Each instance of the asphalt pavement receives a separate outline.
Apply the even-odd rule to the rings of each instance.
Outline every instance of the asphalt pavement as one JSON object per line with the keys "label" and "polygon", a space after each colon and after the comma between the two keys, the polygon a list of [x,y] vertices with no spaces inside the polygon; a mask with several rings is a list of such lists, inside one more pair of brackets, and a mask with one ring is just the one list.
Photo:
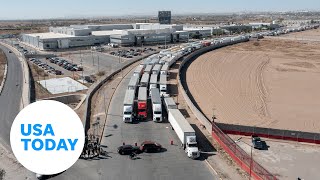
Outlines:
{"label": "asphalt pavement", "polygon": [[1,45],[0,47],[5,53],[7,57],[8,67],[7,78],[5,82],[3,90],[0,96],[0,141],[6,148],[11,150],[10,145],[10,131],[12,123],[15,117],[18,113],[20,109],[20,105],[22,90],[23,77],[21,64],[17,56],[13,53],[9,53],[9,49]]}
{"label": "asphalt pavement", "polygon": [[[119,85],[114,94],[111,101],[110,107],[108,111],[108,117],[102,141],[102,146],[107,152],[107,156],[103,156],[90,160],[78,160],[77,163],[65,172],[53,178],[58,180],[63,179],[99,179],[122,180],[126,179],[135,180],[189,180],[210,180],[219,179],[207,166],[203,158],[196,160],[189,159],[180,145],[178,137],[167,122],[161,123],[155,123],[151,120],[134,124],[127,124],[122,122],[122,112],[124,95],[131,76],[133,72],[131,72]],[[143,153],[138,155],[138,159],[132,160],[126,155],[122,156],[117,153],[117,147],[121,146],[123,142],[134,145],[134,143],[140,144],[146,140],[151,140],[159,143],[166,149],[162,152],[158,153]],[[169,144],[173,139],[174,145]]]}

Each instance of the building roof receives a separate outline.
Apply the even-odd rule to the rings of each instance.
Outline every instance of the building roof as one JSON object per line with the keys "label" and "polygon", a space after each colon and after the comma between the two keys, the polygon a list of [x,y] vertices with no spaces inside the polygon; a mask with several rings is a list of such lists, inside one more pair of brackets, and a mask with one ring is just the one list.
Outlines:
{"label": "building roof", "polygon": [[122,30],[112,30],[110,31],[92,31],[92,35],[101,36],[106,35],[110,35],[123,34],[124,31]]}
{"label": "building roof", "polygon": [[64,34],[49,32],[47,33],[42,33],[26,34],[27,35],[33,37],[39,37],[41,39],[53,39],[57,38],[57,39],[61,38],[76,37],[74,36]]}

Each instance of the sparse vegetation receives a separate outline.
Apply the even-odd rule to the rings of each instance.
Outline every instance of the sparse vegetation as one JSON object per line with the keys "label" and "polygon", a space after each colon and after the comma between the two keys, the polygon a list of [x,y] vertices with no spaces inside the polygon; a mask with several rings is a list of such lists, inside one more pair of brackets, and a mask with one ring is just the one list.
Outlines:
{"label": "sparse vegetation", "polygon": [[101,71],[97,73],[98,77],[99,75],[100,77],[105,75],[105,71]]}
{"label": "sparse vegetation", "polygon": [[6,57],[3,51],[1,49],[0,52],[0,85],[2,81],[4,76],[5,65],[7,62],[6,61]]}

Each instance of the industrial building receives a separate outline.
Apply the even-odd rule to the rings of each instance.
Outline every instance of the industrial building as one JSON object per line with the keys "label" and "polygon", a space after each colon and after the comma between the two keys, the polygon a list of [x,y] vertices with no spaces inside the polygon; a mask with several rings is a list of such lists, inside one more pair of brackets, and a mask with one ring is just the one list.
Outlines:
{"label": "industrial building", "polygon": [[84,46],[92,46],[110,43],[115,43],[124,46],[134,46],[169,43],[182,42],[188,41],[190,35],[197,34],[202,36],[200,37],[206,37],[212,35],[212,28],[200,28],[184,27],[183,25],[152,23],[137,23],[135,24],[118,24],[96,25],[72,25],[68,27],[50,27],[48,33],[24,34],[22,36],[22,41],[42,50],[46,50],[63,49]]}
{"label": "industrial building", "polygon": [[159,11],[158,14],[158,19],[160,24],[171,24],[171,11]]}

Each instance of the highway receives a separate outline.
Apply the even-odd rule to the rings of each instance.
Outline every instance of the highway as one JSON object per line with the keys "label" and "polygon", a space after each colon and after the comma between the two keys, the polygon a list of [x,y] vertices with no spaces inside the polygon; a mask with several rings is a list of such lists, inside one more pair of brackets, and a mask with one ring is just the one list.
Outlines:
{"label": "highway", "polygon": [[12,123],[15,117],[18,113],[20,109],[20,103],[22,91],[23,76],[22,71],[21,64],[17,56],[13,53],[9,53],[9,49],[1,45],[0,47],[5,53],[7,57],[8,65],[7,79],[4,85],[4,88],[0,96],[0,141],[7,149],[11,149],[10,146],[10,131]]}

